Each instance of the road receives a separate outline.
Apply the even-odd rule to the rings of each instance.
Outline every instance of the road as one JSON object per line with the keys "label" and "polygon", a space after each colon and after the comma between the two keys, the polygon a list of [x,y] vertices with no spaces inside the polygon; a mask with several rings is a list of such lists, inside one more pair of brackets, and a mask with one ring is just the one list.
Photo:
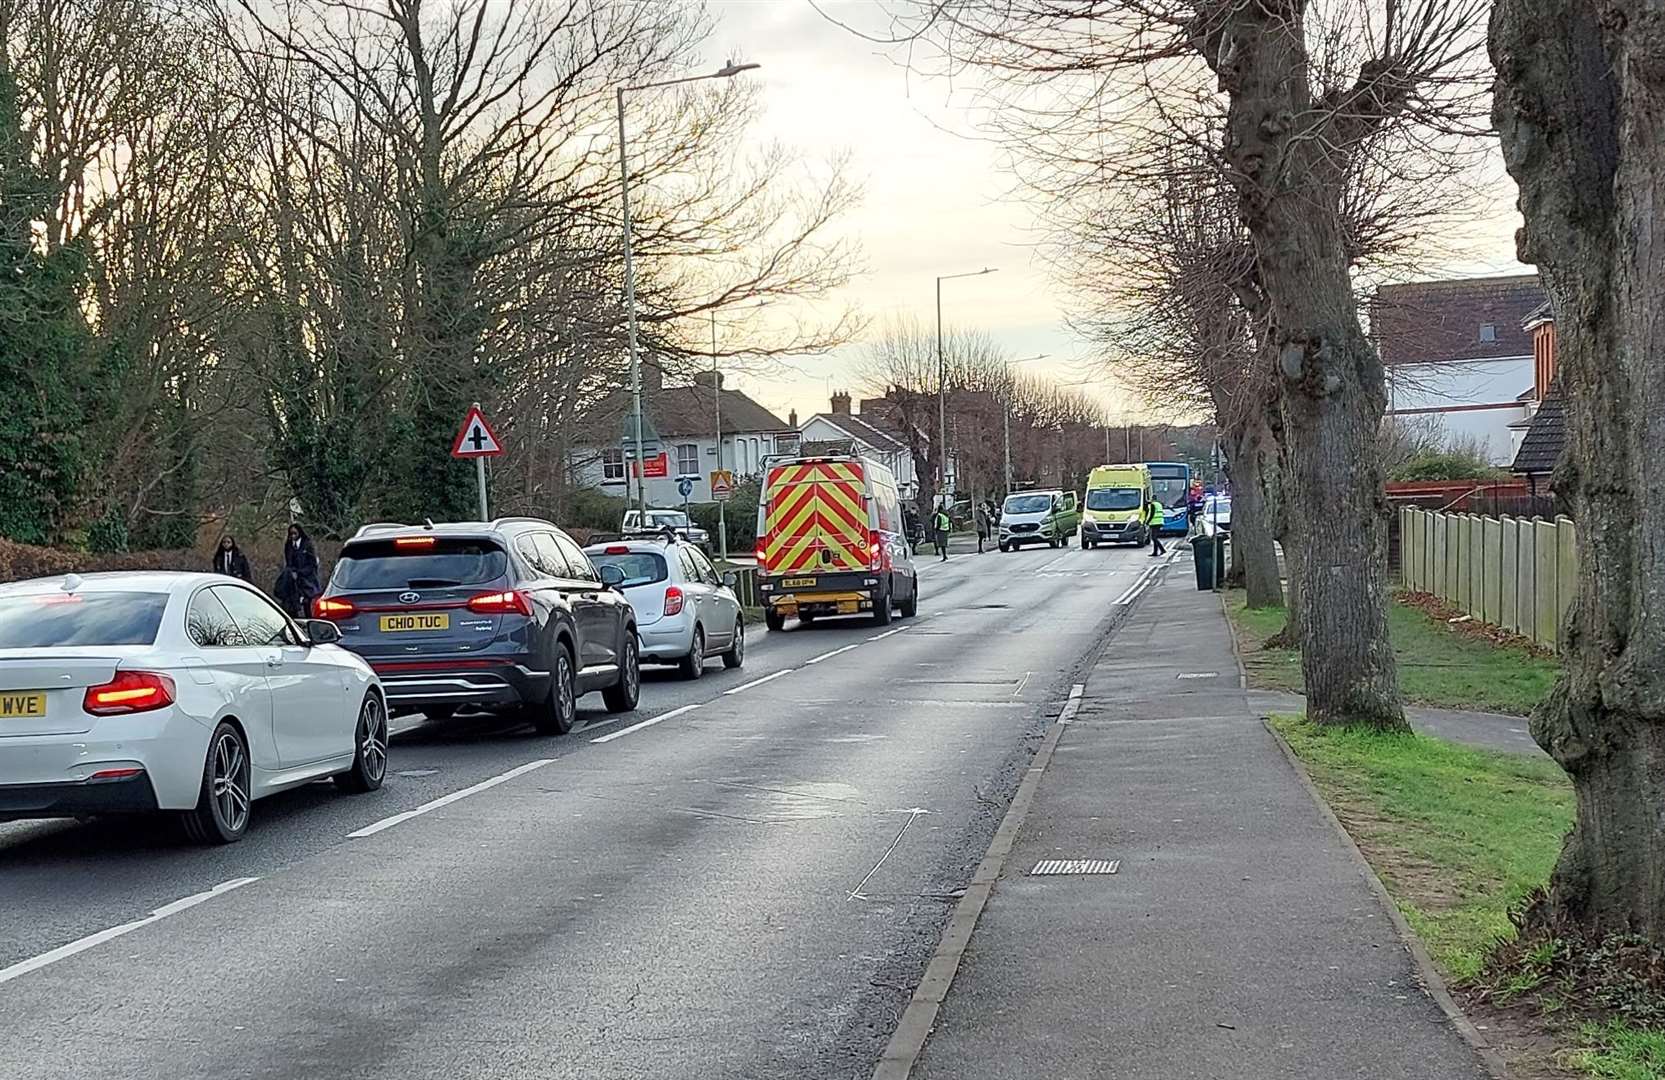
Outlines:
{"label": "road", "polygon": [[369,797],[340,796],[327,783],[260,802],[247,840],[219,850],[192,849],[149,822],[0,824],[0,1077],[186,1080],[197,1077],[676,1078],[867,1077],[961,889],[986,846],[1041,732],[1150,561],[1142,551],[1070,549],[923,560],[921,617],[884,628],[834,620],[754,637],[746,668],[687,682],[650,670],[639,711],[615,719],[586,697],[583,729],[551,740],[506,723],[413,721],[394,741],[388,786]]}

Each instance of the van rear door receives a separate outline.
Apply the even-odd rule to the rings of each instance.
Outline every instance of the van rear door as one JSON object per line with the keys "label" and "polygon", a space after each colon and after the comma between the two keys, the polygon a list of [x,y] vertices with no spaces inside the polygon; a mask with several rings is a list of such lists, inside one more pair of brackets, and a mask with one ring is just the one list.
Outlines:
{"label": "van rear door", "polygon": [[813,461],[789,463],[770,469],[760,556],[763,572],[773,575],[813,574],[867,571],[870,567],[870,540],[863,468],[858,461]]}

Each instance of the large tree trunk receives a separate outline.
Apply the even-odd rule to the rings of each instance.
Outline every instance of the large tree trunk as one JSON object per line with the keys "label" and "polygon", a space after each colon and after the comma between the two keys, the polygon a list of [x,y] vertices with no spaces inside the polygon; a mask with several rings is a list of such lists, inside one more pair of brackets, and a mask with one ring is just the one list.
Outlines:
{"label": "large tree trunk", "polygon": [[1284,603],[1274,539],[1266,471],[1277,466],[1270,456],[1271,431],[1263,416],[1257,413],[1247,419],[1240,430],[1232,433],[1230,441],[1232,492],[1231,503],[1231,544],[1234,564],[1241,558],[1242,576],[1248,606],[1252,608],[1280,607]]}
{"label": "large tree trunk", "polygon": [[1305,632],[1302,662],[1310,718],[1319,724],[1353,724],[1392,730],[1409,730],[1398,697],[1396,663],[1387,631],[1387,518],[1376,433],[1387,402],[1381,363],[1359,321],[1339,208],[1354,135],[1307,119],[1321,114],[1309,96],[1302,22],[1274,4],[1234,5],[1204,45],[1229,97],[1225,151],[1233,167],[1243,218],[1254,244],[1260,278],[1271,307],[1290,448],[1306,558],[1300,615]]}
{"label": "large tree trunk", "polygon": [[1499,0],[1494,9],[1489,42],[1498,73],[1493,106],[1509,170],[1518,182],[1526,226],[1519,235],[1520,258],[1538,265],[1556,306],[1557,387],[1567,400],[1569,442],[1555,491],[1572,500],[1580,545],[1578,593],[1561,636],[1563,675],[1531,721],[1534,738],[1571,775],[1578,814],[1536,916],[1558,930],[1570,922],[1594,935],[1638,934],[1665,946],[1665,546],[1665,476],[1657,466],[1665,452],[1665,329],[1658,316],[1665,294],[1665,249],[1660,248],[1660,208],[1665,202],[1665,25],[1655,4],[1633,0]]}

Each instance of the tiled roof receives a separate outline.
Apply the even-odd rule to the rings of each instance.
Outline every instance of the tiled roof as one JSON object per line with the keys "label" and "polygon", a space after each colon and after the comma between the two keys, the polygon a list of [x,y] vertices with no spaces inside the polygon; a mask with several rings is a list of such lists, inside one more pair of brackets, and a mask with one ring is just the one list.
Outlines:
{"label": "tiled roof", "polygon": [[1566,422],[1565,401],[1553,383],[1531,420],[1510,470],[1518,474],[1546,474],[1554,471],[1562,456],[1566,441]]}
{"label": "tiled roof", "polygon": [[846,413],[822,413],[810,418],[822,420],[847,432],[853,437],[883,452],[890,453],[907,449],[907,444],[898,433],[882,428],[858,415]]}
{"label": "tiled roof", "polygon": [[[1370,302],[1371,332],[1385,365],[1532,355],[1531,335],[1522,324],[1547,300],[1535,274],[1514,276],[1382,285]],[[1482,326],[1491,326],[1493,341],[1481,340]]]}
{"label": "tiled roof", "polygon": [[[716,414],[712,388],[708,383],[704,385],[666,387],[644,390],[644,411],[654,429],[664,438],[713,436],[716,425]],[[743,392],[726,388],[720,391],[722,430],[725,434],[792,431],[792,427]],[[617,393],[600,402],[589,416],[591,430],[622,433],[622,422],[629,408],[629,394]]]}

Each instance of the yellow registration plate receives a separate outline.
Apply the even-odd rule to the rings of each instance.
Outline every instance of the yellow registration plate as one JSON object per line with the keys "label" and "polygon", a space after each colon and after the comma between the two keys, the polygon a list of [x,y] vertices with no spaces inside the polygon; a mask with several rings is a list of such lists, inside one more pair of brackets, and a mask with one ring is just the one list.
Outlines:
{"label": "yellow registration plate", "polygon": [[449,629],[449,615],[445,613],[435,614],[382,615],[379,622],[381,632],[425,631],[441,631]]}
{"label": "yellow registration plate", "polygon": [[0,695],[0,719],[15,718],[37,718],[46,716],[46,695],[42,693],[9,693]]}
{"label": "yellow registration plate", "polygon": [[782,581],[782,586],[787,588],[810,587],[814,587],[816,583],[815,578],[787,578]]}

